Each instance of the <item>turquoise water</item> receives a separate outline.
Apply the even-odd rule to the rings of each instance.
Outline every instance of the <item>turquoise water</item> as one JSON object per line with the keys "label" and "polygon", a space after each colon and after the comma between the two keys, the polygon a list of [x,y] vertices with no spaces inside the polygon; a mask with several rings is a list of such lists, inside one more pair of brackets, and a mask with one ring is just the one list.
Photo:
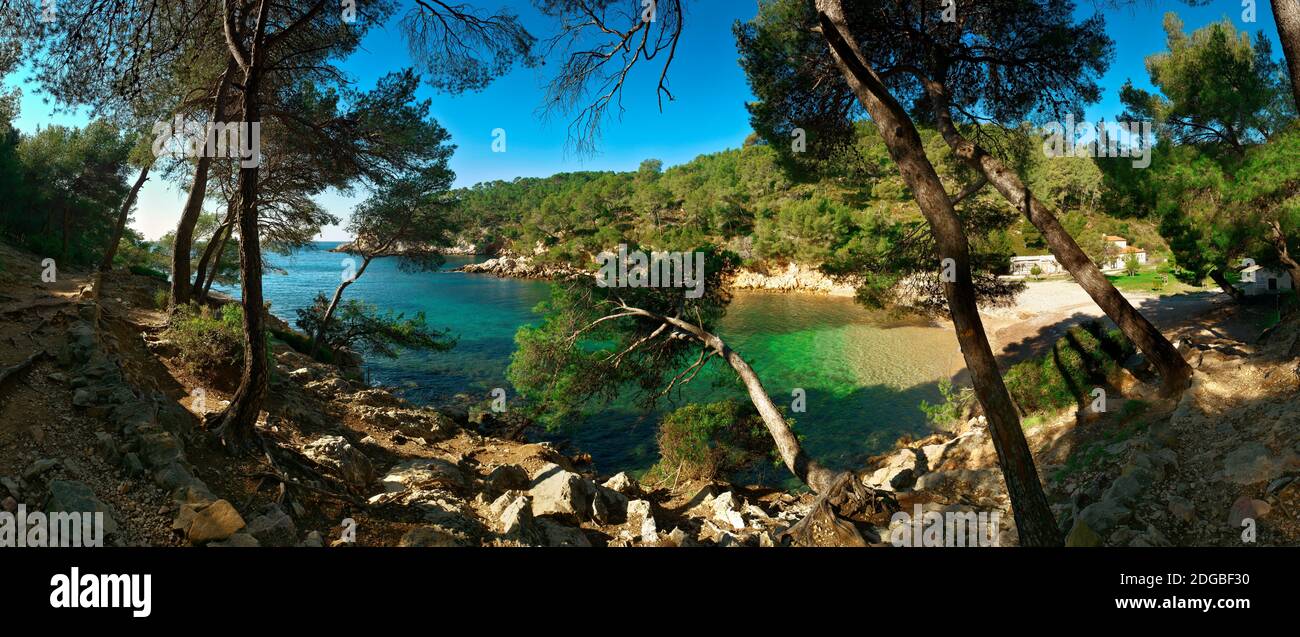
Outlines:
{"label": "turquoise water", "polygon": [[[847,468],[890,445],[900,434],[922,432],[927,428],[918,403],[939,400],[937,381],[960,370],[961,357],[952,331],[935,326],[883,326],[850,299],[798,294],[738,292],[718,331],[754,367],[776,404],[790,405],[795,388],[806,391],[806,412],[792,413],[809,454],[830,465]],[[505,376],[517,327],[539,320],[530,310],[549,295],[547,283],[448,271],[476,259],[451,256],[441,272],[414,274],[401,272],[393,259],[378,259],[348,290],[345,296],[406,313],[424,311],[431,326],[449,329],[460,341],[447,353],[405,352],[397,360],[373,357],[365,365],[372,382],[392,387],[413,402],[435,404],[461,392],[487,399],[493,387],[508,387]],[[654,419],[616,404],[558,435],[592,456],[600,471],[644,470],[655,462]],[[349,255],[327,252],[336,243],[322,243],[289,256],[270,255],[271,262],[286,274],[266,273],[263,285],[273,313],[292,323],[297,309],[308,306],[317,292],[333,293]],[[675,399],[677,403],[745,396],[729,370],[715,362]]]}

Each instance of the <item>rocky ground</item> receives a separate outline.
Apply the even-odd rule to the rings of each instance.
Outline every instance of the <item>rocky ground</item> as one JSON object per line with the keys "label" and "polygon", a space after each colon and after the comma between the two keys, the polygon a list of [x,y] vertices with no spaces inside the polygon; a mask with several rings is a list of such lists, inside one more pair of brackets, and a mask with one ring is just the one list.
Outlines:
{"label": "rocky ground", "polygon": [[[1191,388],[1175,400],[1157,398],[1155,389],[1128,375],[1122,387],[1111,388],[1105,413],[1069,412],[1025,432],[1050,501],[1070,546],[1189,546],[1300,545],[1300,320],[1290,319],[1252,343],[1235,340],[1214,327],[1188,327],[1176,333],[1177,345],[1197,371]],[[867,477],[867,483],[895,491],[905,511],[918,502],[927,510],[998,511],[1010,518],[1010,509],[994,450],[982,418],[974,418],[952,432],[903,445],[874,462],[880,469]],[[1004,545],[1015,543],[1014,527],[1006,527],[1001,538]],[[1209,319],[1227,322],[1233,317],[1219,316]]]}
{"label": "rocky ground", "polygon": [[[0,382],[0,501],[5,509],[96,510],[110,518],[109,543],[122,545],[293,546],[772,546],[790,544],[887,544],[891,511],[1002,512],[1000,545],[1016,545],[1015,527],[983,419],[972,417],[954,431],[902,442],[852,479],[891,497],[867,499],[888,505],[849,516],[854,522],[802,525],[812,533],[791,533],[792,526],[826,507],[812,496],[714,482],[644,487],[626,474],[602,475],[550,445],[511,439],[516,432],[489,410],[473,406],[437,411],[408,404],[383,389],[364,385],[279,343],[260,433],[281,452],[265,458],[233,458],[214,445],[201,417],[222,408],[229,388],[203,386],[174,362],[175,349],[163,338],[164,314],[151,306],[162,281],[128,274],[61,273],[56,283],[42,282],[39,259],[0,245],[0,342],[8,342],[0,367],[14,371]],[[1291,320],[1250,344],[1210,329],[1185,330],[1177,341],[1198,371],[1195,383],[1179,400],[1161,400],[1136,377],[1117,389],[1106,414],[1064,414],[1027,431],[1049,498],[1072,545],[1242,545],[1243,519],[1252,520],[1257,545],[1300,543],[1300,411],[1296,363],[1300,331]]]}

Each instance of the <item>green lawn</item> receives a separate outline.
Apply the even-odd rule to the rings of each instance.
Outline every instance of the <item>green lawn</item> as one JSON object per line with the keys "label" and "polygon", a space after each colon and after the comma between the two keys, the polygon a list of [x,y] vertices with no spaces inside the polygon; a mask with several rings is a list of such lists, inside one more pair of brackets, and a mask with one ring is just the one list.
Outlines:
{"label": "green lawn", "polygon": [[1175,294],[1199,289],[1183,283],[1174,278],[1165,266],[1144,266],[1136,275],[1118,274],[1110,274],[1106,275],[1115,287],[1121,290],[1130,291],[1152,292],[1160,294]]}

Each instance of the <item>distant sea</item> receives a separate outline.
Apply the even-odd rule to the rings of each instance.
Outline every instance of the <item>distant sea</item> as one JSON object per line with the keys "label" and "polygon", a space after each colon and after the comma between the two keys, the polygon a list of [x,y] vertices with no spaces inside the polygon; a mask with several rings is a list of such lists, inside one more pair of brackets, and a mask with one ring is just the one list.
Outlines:
{"label": "distant sea", "polygon": [[[796,387],[806,392],[806,412],[791,413],[809,454],[832,467],[849,468],[885,449],[903,433],[920,433],[928,429],[918,403],[940,401],[937,382],[962,366],[959,349],[951,329],[923,326],[883,326],[851,299],[812,295],[738,291],[717,332],[754,367],[776,404],[789,406]],[[392,259],[377,259],[344,296],[408,314],[423,310],[431,326],[448,329],[460,339],[455,349],[444,353],[404,352],[397,358],[368,357],[365,366],[372,383],[393,387],[411,402],[438,405],[460,392],[486,399],[494,387],[506,387],[511,399],[516,398],[505,377],[518,327],[540,320],[531,310],[550,295],[548,283],[449,271],[482,258],[449,256],[442,272],[404,273]],[[646,416],[624,404],[614,404],[588,418],[585,423],[554,434],[590,454],[601,472],[646,470],[657,460],[654,437],[657,415]],[[292,324],[297,309],[309,306],[317,292],[333,293],[349,255],[329,252],[338,242],[321,242],[288,256],[269,255],[270,262],[286,273],[266,273],[263,287],[274,314]],[[746,397],[730,370],[716,360],[684,391],[680,402]],[[238,297],[238,288],[221,290]],[[772,479],[785,479],[779,470]]]}

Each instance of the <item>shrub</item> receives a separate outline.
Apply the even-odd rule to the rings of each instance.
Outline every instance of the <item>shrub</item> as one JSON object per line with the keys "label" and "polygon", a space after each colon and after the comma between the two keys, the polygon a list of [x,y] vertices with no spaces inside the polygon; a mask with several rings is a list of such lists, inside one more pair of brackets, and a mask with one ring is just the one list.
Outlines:
{"label": "shrub", "polygon": [[169,304],[170,298],[170,293],[168,289],[163,288],[156,291],[153,296],[153,300],[155,308],[161,310],[166,310]]}
{"label": "shrub", "polygon": [[1092,321],[1072,327],[1054,343],[1051,351],[1040,360],[1031,360],[1018,363],[1004,374],[1004,381],[1011,395],[1026,413],[1063,408],[1072,404],[1080,404],[1089,397],[1092,388],[1109,381],[1118,370],[1121,362],[1134,352],[1133,346],[1119,330],[1105,330],[1099,322]]}
{"label": "shrub", "polygon": [[148,277],[163,281],[168,281],[168,274],[147,265],[135,264],[129,265],[129,271],[134,274]]}
{"label": "shrub", "polygon": [[933,405],[922,399],[919,407],[931,424],[936,427],[942,428],[952,423],[960,418],[965,408],[973,402],[974,396],[973,388],[965,387],[955,389],[949,379],[941,379],[938,383],[938,388],[943,399],[940,403]]}
{"label": "shrub", "polygon": [[687,405],[668,414],[661,422],[657,440],[661,459],[651,470],[648,477],[653,481],[682,480],[709,480],[729,475],[769,456],[774,452],[774,446],[759,416],[750,405],[729,400],[720,402]]}
{"label": "shrub", "polygon": [[184,368],[195,377],[209,381],[222,381],[225,372],[236,368],[242,360],[243,345],[242,308],[238,304],[230,303],[215,311],[205,306],[188,305],[179,307],[168,328],[164,333],[164,337],[175,345],[178,351],[177,357]]}

